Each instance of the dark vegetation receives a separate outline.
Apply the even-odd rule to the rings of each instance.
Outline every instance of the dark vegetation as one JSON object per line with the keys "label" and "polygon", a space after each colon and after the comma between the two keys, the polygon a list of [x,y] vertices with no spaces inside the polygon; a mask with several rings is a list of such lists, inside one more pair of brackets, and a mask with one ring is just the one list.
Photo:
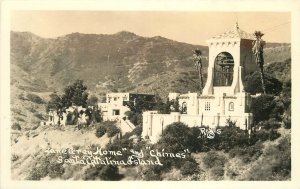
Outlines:
{"label": "dark vegetation", "polygon": [[96,124],[96,135],[98,138],[102,137],[106,132],[107,134],[108,137],[112,137],[119,133],[120,133],[120,129],[116,126],[116,122],[110,121],[106,121],[104,122],[103,122]]}
{"label": "dark vegetation", "polygon": [[[67,86],[64,90],[63,95],[59,95],[55,93],[50,95],[50,100],[46,106],[46,111],[49,112],[50,110],[54,111],[62,120],[63,113],[66,113],[66,109],[72,106],[80,106],[87,109],[84,111],[79,111],[76,109],[72,112],[67,113],[66,125],[73,125],[78,124],[78,118],[84,114],[88,116],[86,125],[88,125],[102,121],[102,117],[101,116],[100,111],[97,106],[98,98],[94,96],[88,98],[87,87],[82,80],[77,80],[72,84]],[[81,128],[83,125],[77,125]],[[92,107],[88,107],[88,105],[91,106]]]}

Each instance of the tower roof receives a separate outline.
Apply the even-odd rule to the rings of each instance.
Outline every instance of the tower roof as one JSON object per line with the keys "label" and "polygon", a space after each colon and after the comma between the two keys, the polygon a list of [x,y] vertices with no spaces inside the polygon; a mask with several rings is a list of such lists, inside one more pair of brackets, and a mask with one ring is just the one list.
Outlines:
{"label": "tower roof", "polygon": [[255,36],[252,34],[250,34],[240,29],[237,23],[236,23],[235,27],[231,30],[227,31],[224,33],[218,35],[211,38],[210,39],[210,40],[223,39],[246,39],[255,40]]}

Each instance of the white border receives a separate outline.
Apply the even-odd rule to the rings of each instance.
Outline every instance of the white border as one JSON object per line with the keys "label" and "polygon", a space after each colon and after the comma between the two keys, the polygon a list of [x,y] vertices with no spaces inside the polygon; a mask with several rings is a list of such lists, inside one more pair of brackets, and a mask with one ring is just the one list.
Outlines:
{"label": "white border", "polygon": [[[247,188],[251,189],[256,188],[295,188],[300,189],[299,177],[300,162],[297,157],[300,150],[300,131],[296,128],[299,124],[298,115],[300,105],[299,100],[295,97],[300,97],[299,90],[296,89],[298,79],[297,72],[299,69],[300,60],[299,55],[300,51],[299,40],[300,30],[299,26],[300,22],[300,5],[299,1],[286,1],[282,0],[268,1],[256,0],[251,1],[215,0],[191,0],[185,1],[173,0],[169,1],[165,0],[129,0],[81,1],[28,1],[5,1],[2,3],[1,18],[1,62],[0,66],[1,74],[1,104],[0,112],[1,118],[1,161],[0,171],[1,177],[0,184],[0,188],[51,188],[56,187],[73,188],[99,188],[108,187],[113,188],[117,187],[134,188],[180,188],[184,187],[195,188]],[[292,177],[292,181],[194,181],[185,182],[181,181],[163,181],[159,182],[153,181],[149,182],[143,181],[118,181],[114,182],[96,181],[12,181],[10,175],[10,84],[9,80],[10,76],[10,12],[13,10],[105,10],[168,11],[237,11],[291,12],[292,20],[292,81]]]}

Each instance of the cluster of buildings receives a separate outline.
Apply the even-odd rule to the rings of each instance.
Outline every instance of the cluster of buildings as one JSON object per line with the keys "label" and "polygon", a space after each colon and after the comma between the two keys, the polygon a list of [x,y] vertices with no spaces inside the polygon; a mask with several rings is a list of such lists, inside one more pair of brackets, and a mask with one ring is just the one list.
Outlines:
{"label": "cluster of buildings", "polygon": [[[169,114],[161,114],[156,111],[147,111],[143,112],[143,128],[142,137],[149,139],[154,142],[158,140],[166,126],[175,122],[182,122],[186,124],[190,127],[201,126],[205,125],[210,127],[225,126],[228,119],[234,121],[239,128],[247,130],[251,129],[252,121],[252,115],[249,111],[249,107],[251,102],[251,96],[244,91],[244,80],[246,75],[257,70],[252,50],[252,43],[255,39],[254,36],[243,31],[236,25],[233,29],[222,34],[211,38],[207,41],[209,48],[209,63],[207,73],[207,80],[202,92],[202,94],[190,92],[186,94],[174,93],[169,93],[169,100],[178,100],[180,112],[172,112]],[[131,131],[135,127],[126,117],[126,112],[129,111],[132,104],[137,103],[138,98],[152,98],[154,95],[144,94],[122,93],[108,93],[106,96],[106,102],[98,104],[104,121],[113,120],[118,120],[127,132]]]}
{"label": "cluster of buildings", "polygon": [[251,96],[245,92],[243,82],[246,75],[255,71],[258,69],[252,52],[252,43],[255,39],[254,36],[243,31],[236,25],[233,29],[217,36],[213,37],[207,41],[209,48],[209,63],[207,73],[207,80],[204,88],[202,94],[196,93],[190,93],[185,94],[173,93],[169,93],[169,100],[178,99],[180,108],[182,113],[176,112],[169,114],[160,114],[156,111],[143,112],[143,131],[142,136],[148,138],[153,142],[157,141],[163,132],[164,128],[168,125],[175,122],[182,122],[186,124],[190,127],[201,126],[205,125],[213,128],[219,126],[225,126],[228,119],[236,123],[236,126],[246,130],[251,129],[252,121],[252,115],[249,111],[249,107],[251,102]]}

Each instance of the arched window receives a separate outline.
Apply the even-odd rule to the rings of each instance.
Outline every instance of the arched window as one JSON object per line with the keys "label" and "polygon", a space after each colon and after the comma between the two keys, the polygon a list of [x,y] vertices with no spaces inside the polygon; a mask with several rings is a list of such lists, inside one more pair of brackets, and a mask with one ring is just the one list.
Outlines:
{"label": "arched window", "polygon": [[185,114],[187,113],[187,104],[188,103],[184,102],[182,104],[182,113]]}
{"label": "arched window", "polygon": [[231,86],[233,79],[233,75],[234,61],[233,57],[230,53],[226,52],[220,52],[222,53],[218,54],[215,60],[214,65],[214,81],[213,85],[216,86]]}
{"label": "arched window", "polygon": [[229,111],[234,111],[234,103],[232,102],[230,102],[228,108]]}

